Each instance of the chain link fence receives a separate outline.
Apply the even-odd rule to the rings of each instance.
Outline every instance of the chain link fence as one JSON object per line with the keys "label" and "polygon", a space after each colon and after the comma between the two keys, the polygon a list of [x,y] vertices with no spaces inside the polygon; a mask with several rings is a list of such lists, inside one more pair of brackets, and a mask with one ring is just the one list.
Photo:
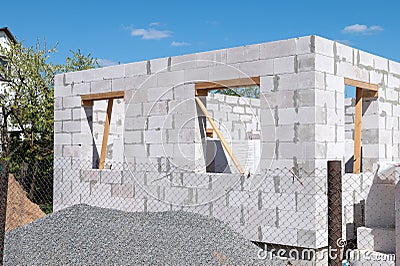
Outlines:
{"label": "chain link fence", "polygon": [[[251,241],[258,247],[254,253],[257,263],[266,264],[278,261],[286,265],[340,265],[345,261],[350,265],[395,265],[395,181],[398,175],[394,167],[377,173],[343,174],[340,161],[329,167],[309,171],[299,168],[286,168],[272,169],[261,173],[244,175],[227,173],[197,173],[159,161],[146,164],[110,164],[103,170],[93,169],[93,162],[71,158],[57,158],[53,161],[52,155],[31,161],[17,158],[7,163],[9,169],[7,207],[5,228],[6,232],[5,251],[6,265],[12,265],[9,258],[16,256],[6,252],[16,250],[6,245],[13,243],[13,232],[28,234],[29,229],[26,225],[51,214],[81,204],[123,211],[144,213],[182,211],[221,221],[234,232],[243,238]],[[215,265],[230,265],[229,256],[215,251],[210,255]],[[81,235],[90,238],[84,231],[88,229],[82,226],[79,230]],[[43,238],[50,237],[43,227]],[[62,223],[68,224],[68,216]],[[79,219],[70,224],[79,223]],[[49,224],[54,228],[58,224]],[[112,218],[102,217],[106,220]]]}

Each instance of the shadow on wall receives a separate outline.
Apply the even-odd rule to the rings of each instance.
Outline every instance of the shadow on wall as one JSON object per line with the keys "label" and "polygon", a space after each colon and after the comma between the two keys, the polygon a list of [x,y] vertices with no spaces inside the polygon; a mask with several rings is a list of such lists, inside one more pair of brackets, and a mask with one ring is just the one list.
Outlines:
{"label": "shadow on wall", "polygon": [[[353,173],[354,169],[354,155],[349,158],[349,159],[345,164],[345,173]],[[361,152],[360,161],[361,159],[360,166],[360,172],[363,172],[363,149],[361,146]]]}
{"label": "shadow on wall", "polygon": [[84,110],[86,115],[87,120],[90,130],[90,134],[92,138],[92,168],[94,169],[98,169],[100,161],[100,158],[99,153],[95,144],[93,125],[93,106],[84,106]]}
{"label": "shadow on wall", "polygon": [[206,170],[207,172],[218,173],[231,173],[231,170],[223,147],[220,140],[214,139],[207,139],[206,142],[206,166],[207,164]]}

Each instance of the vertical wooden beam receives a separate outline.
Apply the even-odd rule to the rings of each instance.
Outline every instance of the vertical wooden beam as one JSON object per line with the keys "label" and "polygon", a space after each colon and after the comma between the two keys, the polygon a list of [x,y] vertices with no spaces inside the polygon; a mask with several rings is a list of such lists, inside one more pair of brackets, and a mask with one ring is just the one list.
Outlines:
{"label": "vertical wooden beam", "polygon": [[205,116],[206,116],[212,127],[215,132],[220,140],[223,146],[232,160],[240,174],[243,174],[244,172],[242,168],[237,160],[228,144],[212,118],[209,114],[208,111],[202,102],[198,97],[195,97],[195,99],[197,103],[201,109]]}
{"label": "vertical wooden beam", "polygon": [[106,154],[108,139],[110,129],[111,113],[112,115],[113,99],[112,98],[108,100],[107,110],[103,136],[101,151],[99,168],[100,170],[104,169]]}
{"label": "vertical wooden beam", "polygon": [[360,173],[361,169],[361,145],[362,123],[362,106],[363,98],[362,96],[363,92],[362,88],[356,87],[356,93],[355,114],[354,136],[354,158],[353,169],[353,173],[358,174]]}

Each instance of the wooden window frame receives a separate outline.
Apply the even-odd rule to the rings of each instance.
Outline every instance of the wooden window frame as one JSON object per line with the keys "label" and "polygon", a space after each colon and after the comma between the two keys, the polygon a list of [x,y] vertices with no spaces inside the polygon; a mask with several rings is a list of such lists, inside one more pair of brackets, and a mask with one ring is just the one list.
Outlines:
{"label": "wooden window frame", "polygon": [[354,137],[354,150],[353,173],[358,175],[361,171],[361,147],[362,125],[362,111],[363,111],[362,107],[363,99],[369,99],[378,97],[378,85],[364,82],[348,78],[344,78],[345,85],[352,86],[356,87],[355,110]]}
{"label": "wooden window frame", "polygon": [[89,94],[81,95],[81,102],[82,106],[93,106],[94,101],[108,100],[107,107],[106,118],[104,128],[100,158],[99,169],[102,170],[104,169],[108,139],[110,130],[110,125],[113,105],[114,99],[120,99],[125,97],[125,91],[115,91],[113,92],[107,92],[103,93]]}
{"label": "wooden window frame", "polygon": [[217,90],[229,88],[233,88],[253,86],[260,86],[260,77],[252,77],[248,78],[242,78],[226,80],[222,80],[210,82],[199,82],[195,84],[195,99],[198,105],[210,123],[212,127],[212,132],[211,129],[206,129],[207,136],[212,136],[214,131],[220,140],[222,145],[235,165],[240,174],[244,174],[244,171],[240,164],[234,155],[232,150],[223,136],[213,119],[210,115],[207,109],[199,97],[200,96],[207,96],[209,90]]}

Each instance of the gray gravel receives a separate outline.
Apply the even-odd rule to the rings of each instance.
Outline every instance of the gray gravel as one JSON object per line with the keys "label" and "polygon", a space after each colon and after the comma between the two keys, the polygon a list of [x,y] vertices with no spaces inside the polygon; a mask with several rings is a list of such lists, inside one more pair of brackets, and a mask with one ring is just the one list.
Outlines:
{"label": "gray gravel", "polygon": [[6,239],[4,265],[171,265],[287,265],[279,261],[258,260],[257,256],[258,248],[222,223],[216,219],[182,211],[150,213],[131,213],[83,205],[77,205],[54,213],[25,226],[6,233]]}

